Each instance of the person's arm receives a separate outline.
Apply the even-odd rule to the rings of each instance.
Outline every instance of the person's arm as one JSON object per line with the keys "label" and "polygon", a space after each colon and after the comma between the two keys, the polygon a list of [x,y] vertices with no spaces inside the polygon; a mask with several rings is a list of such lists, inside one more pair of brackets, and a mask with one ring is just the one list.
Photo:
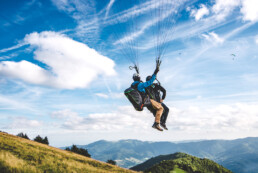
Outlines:
{"label": "person's arm", "polygon": [[165,88],[164,88],[160,85],[155,86],[158,87],[156,88],[162,92],[162,100],[164,100],[166,96],[166,92]]}
{"label": "person's arm", "polygon": [[152,84],[156,78],[156,76],[157,75],[153,74],[151,79],[150,80],[143,83],[140,83],[138,86],[138,90],[141,91],[142,91],[146,88],[152,85]]}
{"label": "person's arm", "polygon": [[145,92],[145,88],[149,87],[154,81],[156,78],[156,76],[159,71],[159,65],[160,65],[158,60],[156,67],[156,68],[153,75],[152,74],[152,78],[150,80],[143,83],[140,83],[138,86],[138,90],[142,92]]}

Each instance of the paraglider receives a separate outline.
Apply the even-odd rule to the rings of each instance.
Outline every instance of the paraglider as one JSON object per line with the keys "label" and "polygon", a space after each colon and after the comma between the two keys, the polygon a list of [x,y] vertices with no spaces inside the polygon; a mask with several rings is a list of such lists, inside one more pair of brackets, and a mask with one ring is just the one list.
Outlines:
{"label": "paraglider", "polygon": [[[134,81],[130,87],[124,91],[124,93],[133,106],[137,111],[142,111],[144,107],[151,106],[155,109],[155,121],[152,127],[160,131],[164,130],[159,127],[160,119],[164,109],[161,104],[161,100],[150,98],[147,88],[150,87],[157,78],[157,74],[160,69],[160,65],[171,40],[171,36],[173,31],[173,27],[175,23],[175,14],[177,14],[177,10],[173,10],[178,4],[171,0],[161,0],[157,1],[147,1],[144,3],[145,9],[149,9],[149,13],[141,13],[137,6],[129,7],[125,8],[124,11],[131,12],[129,16],[126,17],[123,22],[118,22],[117,27],[118,31],[113,33],[117,37],[117,41],[114,44],[118,47],[123,56],[130,61],[133,65],[128,67],[131,70],[135,70],[136,72],[133,76]],[[155,53],[156,68],[150,80],[142,83],[140,76],[139,61],[139,47],[141,39],[139,38],[143,32],[147,30],[146,26],[150,28],[148,32],[153,34],[151,41],[151,45]],[[147,25],[142,24],[138,21],[147,21]],[[163,122],[163,128],[167,129]],[[137,1],[133,1],[134,3]],[[119,6],[118,4],[115,5]]]}
{"label": "paraglider", "polygon": [[234,60],[236,56],[235,54],[231,54],[232,58],[233,56],[232,60]]}
{"label": "paraglider", "polygon": [[[154,123],[152,127],[160,131],[164,131],[163,130],[159,125],[160,123],[160,119],[163,113],[164,108],[163,107],[160,102],[160,99],[159,101],[156,99],[152,97],[150,97],[150,93],[148,92],[147,88],[151,86],[156,78],[157,74],[159,71],[160,62],[158,61],[157,60],[156,67],[156,68],[153,74],[150,78],[150,79],[145,82],[142,82],[139,74],[137,73],[134,74],[133,77],[134,82],[130,85],[132,86],[124,91],[125,94],[131,103],[132,103],[136,110],[141,111],[143,110],[143,107],[152,107],[155,111],[155,119]],[[166,127],[163,123],[163,127],[167,128]]]}

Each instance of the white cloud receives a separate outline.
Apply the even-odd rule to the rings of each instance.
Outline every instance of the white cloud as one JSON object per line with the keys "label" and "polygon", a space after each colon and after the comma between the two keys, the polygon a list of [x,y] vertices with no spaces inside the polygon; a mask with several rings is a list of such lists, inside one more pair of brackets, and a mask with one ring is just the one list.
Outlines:
{"label": "white cloud", "polygon": [[212,10],[215,14],[216,15],[216,19],[220,21],[225,20],[228,15],[238,6],[241,4],[241,0],[216,0],[215,4],[213,5]]}
{"label": "white cloud", "polygon": [[103,93],[96,93],[95,95],[99,97],[107,99],[107,98],[114,99],[119,99],[124,97],[124,93],[117,93],[109,91],[111,92],[107,94]]}
{"label": "white cloud", "polygon": [[132,106],[123,106],[125,107],[120,107],[116,110],[113,111],[115,112],[107,113],[98,113],[90,114],[86,116],[80,116],[75,112],[73,112],[69,110],[64,110],[58,111],[53,113],[54,117],[59,117],[57,118],[63,117],[64,122],[62,123],[62,127],[66,129],[75,130],[90,130],[88,131],[95,130],[112,131],[130,129],[138,130],[141,129],[145,129],[150,128],[152,124],[154,121],[154,117],[149,115],[146,111],[140,112],[135,111]]}
{"label": "white cloud", "polygon": [[[123,44],[131,41],[134,40],[143,34],[144,34],[146,30],[152,26],[156,26],[154,25],[160,22],[167,18],[174,13],[174,10],[171,10],[167,12],[163,12],[163,14],[161,16],[155,17],[150,20],[149,20],[143,24],[140,28],[140,29],[134,31],[130,31],[130,33],[122,38],[118,40],[114,43],[115,45],[121,43]],[[166,33],[166,34],[157,33],[153,32],[163,39],[164,35],[166,35],[168,37],[169,34]],[[172,18],[169,22],[172,24],[173,23]],[[173,31],[173,29],[169,29],[172,30],[169,32]],[[175,6],[172,7],[176,8]],[[161,28],[164,29],[166,28]]]}
{"label": "white cloud", "polygon": [[[218,105],[213,107],[201,108],[197,106],[191,106],[184,108],[171,107],[167,121],[167,126],[175,132],[187,131],[189,133],[202,133],[204,128],[209,134],[216,133],[223,135],[224,132],[250,131],[255,130],[258,120],[258,109],[257,104],[236,103],[231,105],[223,104],[225,105]],[[140,112],[135,111],[131,106],[123,106],[109,113],[98,113],[90,114],[87,116],[80,116],[76,113],[70,111],[68,116],[66,111],[59,111],[59,117],[63,117],[62,128],[73,130],[102,131],[110,132],[120,130],[120,131],[127,130],[136,130],[144,129],[146,130],[151,129],[151,126],[154,121],[153,115],[147,110]]]}
{"label": "white cloud", "polygon": [[83,119],[79,116],[78,115],[76,112],[72,112],[72,111],[68,109],[63,109],[65,110],[55,111],[50,115],[54,118],[62,119],[77,120],[75,121],[79,120],[81,120]]}
{"label": "white cloud", "polygon": [[67,15],[71,16],[77,23],[78,24],[75,30],[76,34],[79,38],[83,40],[87,40],[89,42],[94,42],[97,40],[99,32],[99,21],[98,16],[96,13],[95,2],[93,1],[73,0],[52,0],[53,4],[61,11],[67,13]]}
{"label": "white cloud", "polygon": [[255,38],[255,41],[257,45],[258,43],[258,34]]}
{"label": "white cloud", "polygon": [[0,74],[15,78],[17,78],[33,84],[37,84],[59,88],[71,89],[78,88],[83,88],[87,87],[90,83],[100,75],[109,76],[115,75],[114,67],[115,65],[114,61],[106,57],[101,55],[93,49],[82,43],[75,41],[64,35],[58,33],[45,31],[41,33],[34,33],[27,35],[24,40],[25,43],[30,45],[35,48],[34,54],[34,58],[39,61],[47,65],[48,67],[47,69],[43,69],[43,68],[30,62],[24,60],[19,62],[4,61],[0,63]]}
{"label": "white cloud", "polygon": [[112,24],[122,22],[124,22],[132,18],[132,17],[136,17],[147,12],[149,12],[159,6],[161,3],[160,4],[156,1],[154,0],[150,0],[152,1],[149,1],[142,3],[139,5],[134,6],[128,9],[111,16],[109,16],[105,22],[105,24]]}
{"label": "white cloud", "polygon": [[31,120],[24,117],[14,117],[16,118],[11,118],[13,119],[12,123],[5,127],[2,128],[7,129],[24,129],[35,128],[39,128],[42,124],[42,123],[36,120]]}
{"label": "white cloud", "polygon": [[194,16],[196,21],[200,20],[201,19],[206,15],[209,15],[209,9],[203,4],[201,4],[200,8],[197,10],[195,10],[195,9],[191,11],[191,16]]}
{"label": "white cloud", "polygon": [[242,0],[242,6],[241,11],[243,15],[243,19],[247,21],[257,21],[258,19],[258,1],[256,0]]}
{"label": "white cloud", "polygon": [[16,45],[9,48],[2,49],[1,48],[0,53],[3,53],[13,50],[20,48],[25,45],[24,43],[20,43]]}
{"label": "white cloud", "polygon": [[95,95],[99,97],[107,99],[108,98],[110,97],[106,94],[102,93],[96,93]]}
{"label": "white cloud", "polygon": [[40,67],[30,62],[24,60],[19,62],[7,61],[2,61],[0,64],[0,74],[5,75],[9,77],[13,77],[18,78],[30,83],[37,84],[41,84],[47,82],[49,81],[47,80],[51,77],[50,75],[47,71]]}
{"label": "white cloud", "polygon": [[[138,38],[145,33],[145,31],[151,27],[159,27],[158,23],[163,21],[167,23],[167,25],[165,25],[160,29],[163,31],[157,30],[159,29],[154,30],[153,34],[156,34],[159,39],[164,40],[169,40],[169,38],[168,38],[174,30],[173,23],[174,25],[175,19],[175,15],[173,14],[176,14],[178,9],[185,1],[160,1],[162,2],[156,1],[149,1],[152,3],[144,3],[139,6],[134,7],[130,9],[124,15],[116,17],[116,22],[130,19],[131,16],[135,17],[139,15],[143,15],[147,12],[151,14],[152,13],[160,13],[159,15],[148,17],[147,18],[146,22],[137,26],[137,30],[132,24],[133,28],[126,34],[121,38],[120,38],[113,44],[118,44],[122,43],[123,44],[129,42]],[[159,12],[159,9],[163,9],[162,12]],[[168,20],[166,21],[163,20]],[[167,28],[164,27],[166,26]]]}
{"label": "white cloud", "polygon": [[215,4],[213,5],[212,10],[215,14],[216,19],[219,21],[225,20],[227,16],[228,16],[238,7],[240,8],[240,12],[244,15],[242,17],[244,21],[251,21],[253,22],[258,20],[258,1],[256,0],[216,0]]}
{"label": "white cloud", "polygon": [[207,34],[202,34],[203,37],[207,40],[211,42],[216,44],[217,43],[223,43],[224,41],[224,39],[220,37],[215,33],[213,32],[211,32]]}
{"label": "white cloud", "polygon": [[235,131],[250,130],[254,130],[258,121],[258,109],[256,104],[237,103],[233,105],[220,105],[210,108],[202,109],[196,106],[183,109],[174,108],[174,107],[170,109],[170,115],[173,115],[173,119],[168,119],[168,125],[176,129],[182,130],[197,131],[201,132],[205,128],[207,131],[224,133],[222,132],[227,131]]}
{"label": "white cloud", "polygon": [[109,13],[110,9],[114,3],[116,1],[114,0],[110,0],[109,4],[107,6],[105,15],[105,19],[106,19]]}

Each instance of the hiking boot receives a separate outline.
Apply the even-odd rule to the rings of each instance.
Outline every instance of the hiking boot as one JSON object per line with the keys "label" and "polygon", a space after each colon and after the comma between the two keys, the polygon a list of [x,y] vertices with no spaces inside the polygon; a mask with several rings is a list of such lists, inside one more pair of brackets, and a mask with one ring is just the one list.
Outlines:
{"label": "hiking boot", "polygon": [[167,128],[165,123],[160,123],[161,127],[166,130],[168,130],[168,128]]}
{"label": "hiking boot", "polygon": [[155,129],[160,130],[158,131],[163,131],[162,127],[161,129],[158,122],[157,124],[156,122],[155,122],[152,127]]}

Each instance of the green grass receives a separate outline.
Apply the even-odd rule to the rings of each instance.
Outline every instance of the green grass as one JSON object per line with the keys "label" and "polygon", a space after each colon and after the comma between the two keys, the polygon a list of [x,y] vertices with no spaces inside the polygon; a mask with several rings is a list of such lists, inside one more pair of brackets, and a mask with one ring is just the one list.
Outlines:
{"label": "green grass", "polygon": [[106,172],[130,173],[135,172],[130,170],[122,168],[86,157],[67,151],[56,148],[25,139],[15,136],[0,132],[0,169],[2,172],[11,173],[13,172],[18,173],[36,173],[47,172],[51,173],[70,172],[78,173],[85,172],[101,173]]}
{"label": "green grass", "polygon": [[187,173],[187,172],[179,168],[175,168],[171,171],[169,172],[171,173]]}

